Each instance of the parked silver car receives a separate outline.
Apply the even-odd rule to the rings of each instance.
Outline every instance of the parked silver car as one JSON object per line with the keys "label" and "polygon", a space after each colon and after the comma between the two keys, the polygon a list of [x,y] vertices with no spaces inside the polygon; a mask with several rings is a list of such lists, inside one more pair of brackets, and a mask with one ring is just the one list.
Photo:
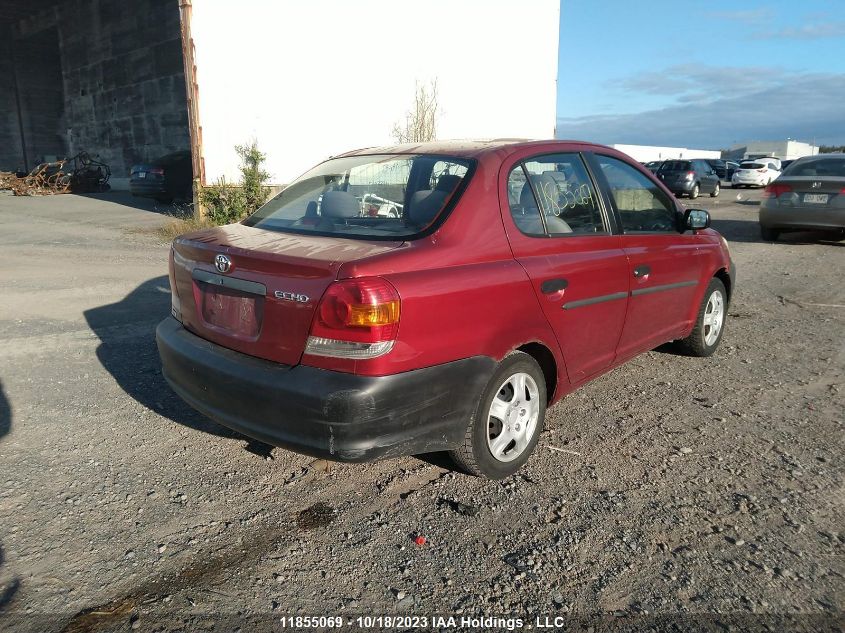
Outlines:
{"label": "parked silver car", "polygon": [[777,180],[766,187],[760,207],[759,220],[762,239],[769,241],[775,241],[781,232],[789,230],[837,230],[845,233],[845,154],[837,153],[801,158],[790,165]]}

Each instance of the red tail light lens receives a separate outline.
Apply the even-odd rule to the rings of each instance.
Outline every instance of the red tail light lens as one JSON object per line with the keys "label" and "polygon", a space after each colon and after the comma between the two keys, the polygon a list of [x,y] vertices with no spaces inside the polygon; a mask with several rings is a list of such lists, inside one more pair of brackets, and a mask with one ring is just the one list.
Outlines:
{"label": "red tail light lens", "polygon": [[162,168],[153,168],[149,170],[149,173],[154,174],[160,175],[164,175],[164,169]]}
{"label": "red tail light lens", "polygon": [[783,194],[792,192],[792,188],[789,184],[784,184],[772,183],[767,186],[764,191],[763,196],[765,198],[776,198]]}
{"label": "red tail light lens", "polygon": [[356,359],[374,358],[390,351],[398,334],[401,301],[398,293],[392,285],[382,278],[373,277],[340,281],[332,284],[321,299],[311,330],[305,353],[320,356]]}
{"label": "red tail light lens", "polygon": [[367,211],[369,216],[371,217],[375,217],[378,215],[379,207],[378,205],[370,204],[367,207]]}
{"label": "red tail light lens", "polygon": [[765,173],[767,170],[767,168],[766,168],[757,169],[757,171],[761,173]]}
{"label": "red tail light lens", "polygon": [[694,171],[690,171],[685,174],[685,179],[688,180],[693,180],[695,177],[695,173]]}

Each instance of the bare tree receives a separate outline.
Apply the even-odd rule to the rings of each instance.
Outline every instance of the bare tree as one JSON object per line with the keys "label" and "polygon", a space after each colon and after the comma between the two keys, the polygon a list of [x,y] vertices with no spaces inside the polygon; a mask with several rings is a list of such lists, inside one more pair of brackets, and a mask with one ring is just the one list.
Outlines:
{"label": "bare tree", "polygon": [[437,79],[425,84],[416,83],[414,108],[406,113],[404,122],[396,122],[393,127],[392,135],[398,143],[421,142],[436,140],[437,134],[437,120],[439,113]]}

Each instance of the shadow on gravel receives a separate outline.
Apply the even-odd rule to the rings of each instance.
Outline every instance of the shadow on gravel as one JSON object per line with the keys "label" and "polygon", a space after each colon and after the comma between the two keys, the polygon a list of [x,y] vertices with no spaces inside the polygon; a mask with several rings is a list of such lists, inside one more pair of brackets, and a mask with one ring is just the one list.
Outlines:
{"label": "shadow on gravel", "polygon": [[[20,580],[15,578],[7,583],[0,582],[0,611],[13,600],[20,587]],[[2,546],[0,544],[0,568],[1,570],[4,562],[4,554]]]}
{"label": "shadow on gravel", "polygon": [[136,197],[126,191],[108,191],[110,192],[83,194],[72,194],[81,197],[101,201],[110,202],[133,208],[160,214],[178,216],[183,214],[190,205],[185,202],[166,203],[158,202],[152,198]]}
{"label": "shadow on gravel", "polygon": [[0,439],[1,439],[10,432],[11,428],[12,417],[11,406],[5,394],[2,386],[2,382],[0,382]]}
{"label": "shadow on gravel", "polygon": [[[745,242],[770,243],[761,239],[759,222],[755,219],[746,220],[712,219],[712,227],[730,241],[735,242]],[[835,231],[797,231],[793,232],[783,232],[775,243],[791,244],[795,245],[804,244],[816,244],[836,246],[845,246],[842,234]]]}
{"label": "shadow on gravel", "polygon": [[244,437],[217,424],[189,407],[172,391],[162,375],[160,361],[155,340],[155,329],[160,320],[170,314],[170,290],[167,275],[151,279],[143,283],[118,302],[87,310],[84,315],[89,326],[101,341],[96,353],[99,360],[124,391],[138,402],[156,413],[173,421],[197,430],[223,437],[245,439]]}

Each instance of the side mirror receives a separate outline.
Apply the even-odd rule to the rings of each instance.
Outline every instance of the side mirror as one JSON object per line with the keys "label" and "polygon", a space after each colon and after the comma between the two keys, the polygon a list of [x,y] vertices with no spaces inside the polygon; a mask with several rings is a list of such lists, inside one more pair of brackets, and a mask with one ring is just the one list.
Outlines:
{"label": "side mirror", "polygon": [[685,213],[685,228],[691,230],[700,230],[708,228],[711,223],[709,212],[703,209],[687,209]]}

